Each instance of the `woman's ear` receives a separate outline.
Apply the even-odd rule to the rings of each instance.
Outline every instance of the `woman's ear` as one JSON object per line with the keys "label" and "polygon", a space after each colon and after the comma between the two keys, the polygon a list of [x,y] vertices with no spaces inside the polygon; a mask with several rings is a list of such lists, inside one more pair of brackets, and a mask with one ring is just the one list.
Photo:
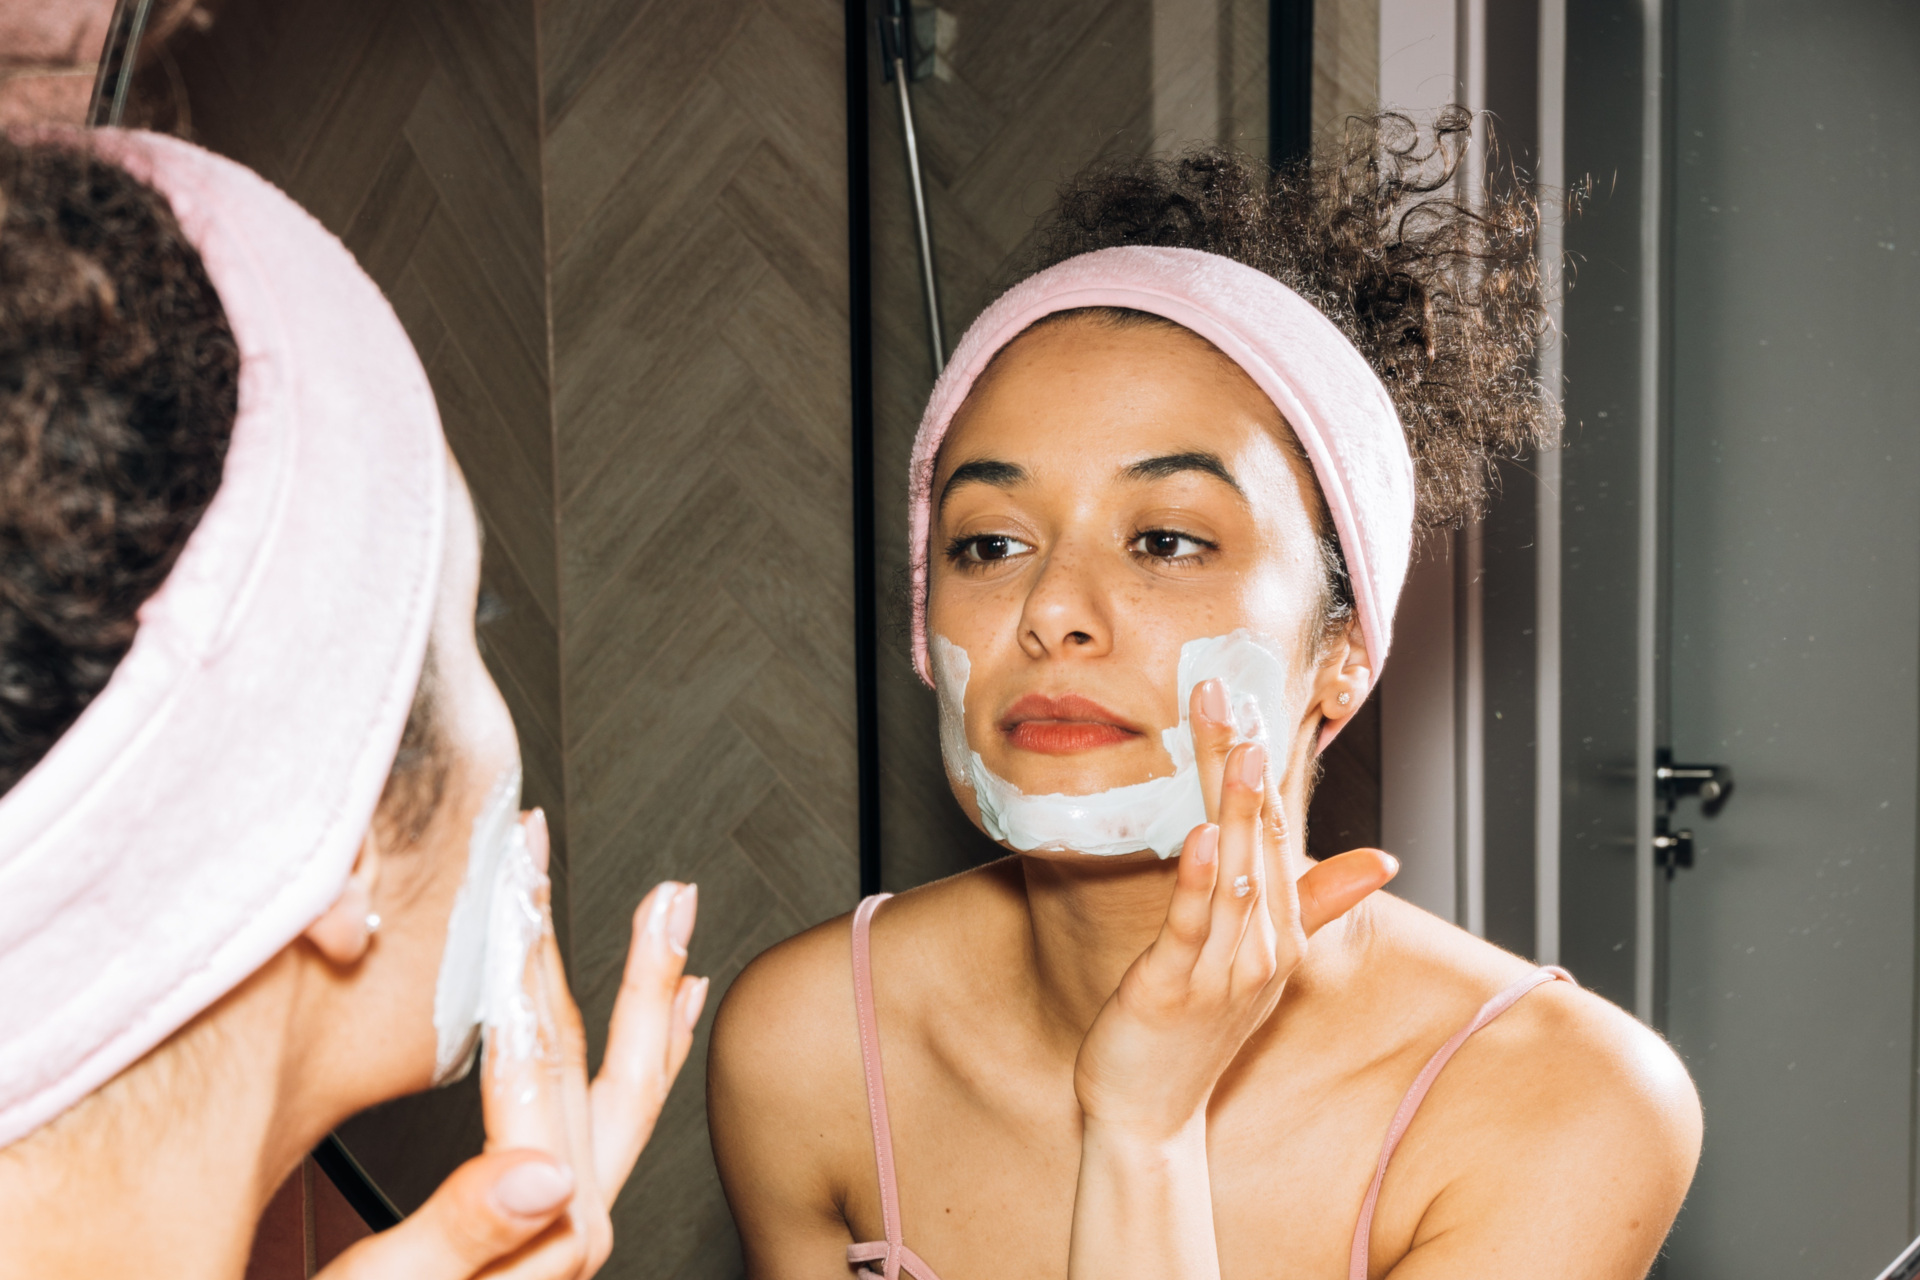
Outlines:
{"label": "woman's ear", "polygon": [[1344,721],[1355,712],[1371,690],[1374,676],[1363,633],[1356,618],[1349,621],[1342,636],[1332,644],[1320,665],[1311,705],[1325,720],[1336,722]]}
{"label": "woman's ear", "polygon": [[336,901],[302,935],[331,963],[344,968],[354,965],[367,953],[380,923],[380,917],[373,912],[373,895],[378,883],[382,855],[372,827],[364,835],[348,879]]}

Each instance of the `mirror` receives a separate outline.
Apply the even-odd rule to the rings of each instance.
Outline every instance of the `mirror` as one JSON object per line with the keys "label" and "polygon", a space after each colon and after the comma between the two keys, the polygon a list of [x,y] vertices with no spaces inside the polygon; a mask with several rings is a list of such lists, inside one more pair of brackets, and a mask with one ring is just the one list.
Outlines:
{"label": "mirror", "polygon": [[[1920,245],[1920,11],[1853,0],[1817,7],[1693,0],[1646,4],[1421,0],[985,0],[457,6],[435,0],[123,0],[87,28],[108,50],[92,117],[179,132],[259,169],[340,234],[387,291],[420,352],[486,525],[487,654],[521,731],[531,802],[554,823],[558,927],[590,1028],[605,1025],[633,902],[662,875],[699,880],[704,906],[692,964],[723,988],[758,952],[879,889],[903,890],[997,856],[955,806],[939,763],[934,702],[907,660],[903,475],[936,362],[1016,270],[1057,184],[1088,163],[1212,142],[1284,158],[1379,104],[1427,114],[1452,101],[1492,115],[1501,145],[1489,182],[1536,181],[1555,210],[1544,258],[1561,298],[1539,377],[1566,405],[1565,447],[1505,464],[1488,519],[1422,547],[1382,689],[1330,752],[1308,827],[1316,854],[1377,842],[1406,862],[1395,892],[1515,952],[1557,964],[1668,1035],[1702,1090],[1709,1131],[1699,1174],[1661,1266],[1667,1276],[1875,1275],[1920,1223],[1915,828],[1920,756],[1920,483],[1911,295]],[[737,1275],[741,1262],[704,1133],[703,1034],[618,1218],[627,1250],[603,1274]],[[389,1106],[348,1125],[326,1168],[368,1214],[409,1211],[480,1139],[473,1093],[458,1089]]]}

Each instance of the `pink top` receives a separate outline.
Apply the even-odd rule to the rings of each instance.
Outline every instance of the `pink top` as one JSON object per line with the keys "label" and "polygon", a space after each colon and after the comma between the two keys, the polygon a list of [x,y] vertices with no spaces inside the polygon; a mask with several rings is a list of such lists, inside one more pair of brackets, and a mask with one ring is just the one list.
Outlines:
{"label": "pink top", "polygon": [[[864,1074],[881,1194],[885,1240],[850,1245],[846,1255],[859,1280],[898,1280],[903,1273],[915,1280],[939,1280],[932,1268],[905,1245],[872,989],[870,926],[877,907],[891,895],[881,894],[864,898],[854,915],[852,934],[854,985]],[[1438,1075],[1465,1041],[1535,988],[1553,980],[1575,981],[1564,969],[1540,967],[1488,1000],[1473,1017],[1436,1051],[1414,1081],[1397,1110],[1387,1132],[1373,1178],[1360,1209],[1350,1254],[1349,1280],[1367,1279],[1371,1224],[1389,1161]],[[881,1263],[879,1272],[866,1264]]]}

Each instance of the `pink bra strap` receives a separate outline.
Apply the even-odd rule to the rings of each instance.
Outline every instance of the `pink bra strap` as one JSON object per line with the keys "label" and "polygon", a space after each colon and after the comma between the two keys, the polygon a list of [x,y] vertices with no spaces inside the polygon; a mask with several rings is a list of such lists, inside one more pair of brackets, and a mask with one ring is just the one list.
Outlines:
{"label": "pink bra strap", "polygon": [[[876,1015],[873,1001],[870,932],[872,919],[879,905],[892,895],[882,893],[864,898],[854,914],[852,928],[852,950],[854,989],[864,1076],[877,1166],[886,1239],[883,1280],[898,1280],[904,1253],[904,1243]],[[880,1257],[853,1259],[849,1261],[881,1261]]]}
{"label": "pink bra strap", "polygon": [[1541,967],[1489,999],[1472,1019],[1433,1054],[1413,1083],[1393,1117],[1354,1232],[1350,1256],[1349,1280],[1368,1280],[1371,1226],[1388,1164],[1438,1075],[1468,1038],[1502,1014],[1533,989],[1553,980],[1575,981],[1568,971],[1554,966]]}

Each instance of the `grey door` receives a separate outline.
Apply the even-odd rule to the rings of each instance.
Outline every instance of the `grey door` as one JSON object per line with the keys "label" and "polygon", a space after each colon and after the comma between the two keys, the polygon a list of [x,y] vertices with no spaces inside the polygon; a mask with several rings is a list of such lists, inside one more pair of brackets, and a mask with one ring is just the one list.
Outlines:
{"label": "grey door", "polygon": [[1664,1026],[1700,1085],[1708,1127],[1701,1171],[1668,1250],[1668,1276],[1870,1280],[1915,1232],[1915,879],[1920,597],[1920,6],[1909,0],[1679,0],[1669,27],[1669,195],[1665,738],[1677,758],[1730,764],[1738,787],[1716,818],[1683,801],[1673,822],[1696,833],[1697,862],[1664,885]]}

